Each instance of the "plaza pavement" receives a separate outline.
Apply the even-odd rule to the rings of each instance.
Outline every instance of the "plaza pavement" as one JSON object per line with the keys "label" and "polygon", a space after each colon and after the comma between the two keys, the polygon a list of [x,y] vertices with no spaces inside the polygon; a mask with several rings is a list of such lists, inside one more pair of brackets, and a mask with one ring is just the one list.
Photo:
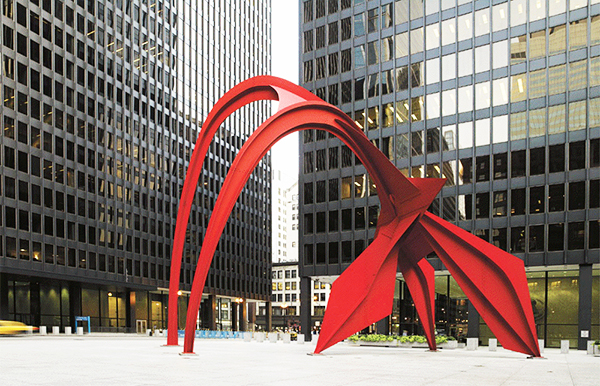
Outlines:
{"label": "plaza pavement", "polygon": [[520,386],[553,385],[600,385],[600,357],[587,356],[585,351],[571,350],[569,354],[561,354],[559,349],[545,349],[545,359],[527,359],[525,355],[499,349],[495,352],[488,351],[487,347],[480,347],[476,352],[463,349],[428,352],[424,349],[401,348],[357,347],[341,343],[325,351],[324,355],[308,356],[315,346],[310,343],[300,344],[293,342],[289,344],[235,340],[196,339],[195,350],[198,356],[180,356],[181,347],[160,347],[166,342],[166,338],[119,334],[91,334],[83,336],[28,336],[0,338],[0,385],[181,385],[373,385],[486,385]]}

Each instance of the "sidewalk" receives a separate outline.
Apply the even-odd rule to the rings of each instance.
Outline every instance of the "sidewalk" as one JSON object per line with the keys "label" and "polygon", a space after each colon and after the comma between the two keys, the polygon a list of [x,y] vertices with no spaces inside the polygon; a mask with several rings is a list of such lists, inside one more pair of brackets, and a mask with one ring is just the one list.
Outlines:
{"label": "sidewalk", "polygon": [[179,356],[182,347],[160,347],[166,342],[166,338],[119,334],[80,336],[29,336],[0,338],[0,385],[168,385],[179,384],[234,385],[464,385],[521,385],[526,386],[545,385],[597,385],[600,378],[600,358],[587,355],[584,351],[571,350],[569,354],[561,354],[559,349],[545,349],[545,359],[527,359],[525,355],[499,349],[496,353],[481,347],[476,352],[463,349],[428,352],[423,349],[364,347],[356,347],[341,343],[316,356],[305,355],[314,349],[314,344],[251,342],[240,340],[196,340],[195,350],[198,356]]}

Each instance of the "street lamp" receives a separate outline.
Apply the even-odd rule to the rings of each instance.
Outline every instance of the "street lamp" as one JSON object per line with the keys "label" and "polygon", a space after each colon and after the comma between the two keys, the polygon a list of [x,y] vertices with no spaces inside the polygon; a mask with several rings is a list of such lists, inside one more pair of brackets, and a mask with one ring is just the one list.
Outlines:
{"label": "street lamp", "polygon": [[283,316],[284,326],[284,332],[285,332],[287,325],[286,315],[286,311],[288,307],[288,304],[284,302],[280,307],[281,307]]}

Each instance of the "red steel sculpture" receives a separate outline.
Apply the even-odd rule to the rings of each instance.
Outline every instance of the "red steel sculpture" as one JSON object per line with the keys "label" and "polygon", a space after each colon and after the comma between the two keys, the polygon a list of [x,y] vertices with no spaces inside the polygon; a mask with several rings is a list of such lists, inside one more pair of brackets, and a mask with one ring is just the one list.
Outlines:
{"label": "red steel sculpture", "polygon": [[210,113],[197,140],[185,181],[177,219],[170,275],[168,345],[177,345],[177,295],[184,240],[192,202],[204,159],[213,136],[225,118],[244,105],[260,100],[279,100],[279,111],[264,122],[248,139],[233,162],[219,194],[205,236],[194,278],[187,313],[183,353],[192,353],[197,315],[206,278],[214,253],[230,213],[245,183],[256,166],[271,147],[281,138],[296,131],[313,129],[326,131],[336,136],[350,148],[362,162],[376,186],[381,205],[381,211],[374,240],[333,284],[315,353],[319,353],[391,313],[397,268],[403,274],[412,296],[431,350],[436,350],[434,331],[434,270],[424,257],[434,251],[483,318],[504,348],[534,356],[540,356],[532,309],[523,261],[426,211],[444,184],[444,179],[406,178],[369,140],[363,132],[346,114],[300,87],[284,80],[268,76],[259,76],[240,83],[221,98]]}

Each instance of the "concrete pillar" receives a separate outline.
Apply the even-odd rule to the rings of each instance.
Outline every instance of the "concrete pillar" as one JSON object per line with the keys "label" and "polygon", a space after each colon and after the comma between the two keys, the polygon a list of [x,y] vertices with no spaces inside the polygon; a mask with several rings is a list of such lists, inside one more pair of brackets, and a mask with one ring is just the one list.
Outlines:
{"label": "concrete pillar", "polygon": [[569,352],[569,347],[570,341],[568,340],[561,340],[561,353],[564,354],[568,354]]}
{"label": "concrete pillar", "polygon": [[467,338],[479,338],[480,333],[479,330],[479,314],[473,305],[469,300],[468,303],[468,325]]}
{"label": "concrete pillar", "polygon": [[70,326],[66,326],[65,329],[65,335],[71,335],[72,333],[72,327]]}
{"label": "concrete pillar", "polygon": [[301,277],[300,282],[300,322],[301,334],[304,335],[305,341],[310,342],[311,340],[312,322],[312,318],[311,316],[312,312],[311,281],[310,277]]}
{"label": "concrete pillar", "polygon": [[579,272],[579,301],[578,324],[578,350],[587,350],[587,342],[591,336],[591,323],[592,293],[592,264],[581,264]]}
{"label": "concrete pillar", "polygon": [[9,320],[9,310],[8,289],[8,277],[6,274],[0,273],[0,320]]}
{"label": "concrete pillar", "polygon": [[489,341],[489,351],[497,351],[497,339],[493,338],[490,338]]}
{"label": "concrete pillar", "polygon": [[39,329],[39,334],[42,335],[47,335],[47,326],[40,326]]}

